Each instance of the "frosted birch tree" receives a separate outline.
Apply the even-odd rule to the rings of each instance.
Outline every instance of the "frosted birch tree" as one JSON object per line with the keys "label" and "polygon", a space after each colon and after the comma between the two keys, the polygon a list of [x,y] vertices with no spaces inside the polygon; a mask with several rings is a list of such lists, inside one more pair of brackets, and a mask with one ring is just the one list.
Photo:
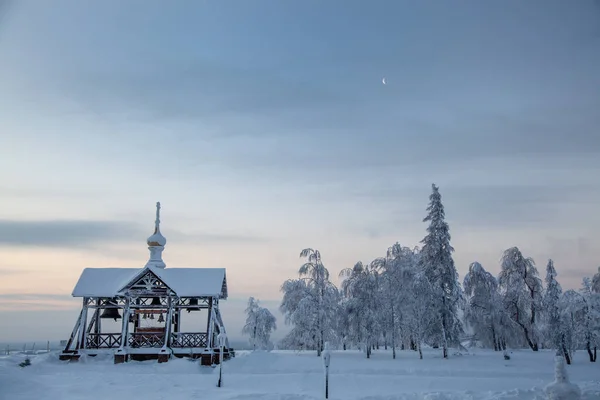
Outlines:
{"label": "frosted birch tree", "polygon": [[521,329],[526,342],[533,351],[538,351],[539,347],[538,340],[538,316],[541,310],[542,290],[542,284],[535,266],[533,259],[524,257],[521,252],[517,247],[512,247],[504,252],[502,257],[501,270],[498,280],[502,292],[504,305],[511,318]]}
{"label": "frosted birch tree", "polygon": [[506,350],[506,331],[511,328],[506,326],[509,321],[505,314],[498,287],[498,283],[495,277],[484,269],[482,265],[478,262],[474,262],[469,265],[469,270],[464,279],[463,286],[466,297],[465,312],[465,320],[473,329],[476,337],[484,346],[493,347],[495,351]]}
{"label": "frosted birch tree", "polygon": [[600,342],[600,300],[597,294],[592,291],[592,281],[587,277],[583,279],[581,288],[577,293],[579,296],[576,302],[573,302],[572,314],[576,322],[575,338],[579,346],[585,348],[588,354],[590,362],[596,362],[597,356],[597,347]]}
{"label": "frosted birch tree", "polygon": [[250,297],[245,311],[246,315],[246,321],[244,326],[242,329],[242,333],[250,336],[250,342],[255,351],[257,347],[261,349],[269,349],[272,344],[270,340],[271,333],[276,329],[276,319],[268,309],[260,306],[259,301],[252,297]]}
{"label": "frosted birch tree", "polygon": [[421,242],[423,246],[420,253],[420,266],[434,293],[433,298],[434,304],[433,309],[436,316],[439,329],[436,336],[443,349],[443,357],[447,359],[449,345],[459,345],[459,337],[463,331],[462,325],[457,313],[461,301],[462,295],[457,273],[452,256],[454,250],[450,244],[451,238],[448,225],[445,219],[445,213],[438,187],[432,183],[432,192],[429,198],[428,214],[422,222],[429,222],[426,236]]}
{"label": "frosted birch tree", "polygon": [[420,359],[423,359],[422,346],[426,338],[439,338],[439,301],[437,297],[440,293],[433,288],[430,282],[421,271],[416,271],[413,276],[410,287],[404,298],[403,321],[403,331],[408,333],[411,346],[414,346],[413,350],[418,351]]}
{"label": "frosted birch tree", "polygon": [[571,359],[569,350],[567,344],[568,337],[561,319],[560,301],[562,294],[562,288],[556,279],[557,272],[554,266],[553,260],[550,259],[547,264],[545,281],[546,287],[542,303],[543,305],[545,326],[544,327],[544,336],[547,342],[560,354],[564,357],[567,364],[571,364]]}
{"label": "frosted birch tree", "polygon": [[411,249],[396,243],[387,250],[386,257],[378,258],[371,263],[380,273],[380,289],[381,295],[380,312],[383,323],[382,329],[389,338],[392,349],[392,358],[396,358],[396,349],[402,334],[411,341],[413,332],[407,327],[412,326],[407,317],[412,310],[408,310],[413,306],[414,297],[422,298],[423,293],[414,290],[415,278],[417,270],[419,248]]}
{"label": "frosted birch tree", "polygon": [[370,358],[373,345],[381,331],[379,323],[380,321],[378,312],[380,311],[379,286],[379,275],[376,269],[370,265],[365,265],[361,262],[357,262],[354,267],[345,269],[340,272],[340,278],[342,278],[342,292],[347,300],[347,309],[349,321],[349,337],[353,343],[361,347],[366,354],[366,358]]}
{"label": "frosted birch tree", "polygon": [[329,280],[329,273],[322,262],[320,251],[307,248],[300,253],[300,257],[305,258],[306,262],[299,268],[299,279],[285,281],[281,289],[284,293],[280,309],[284,315],[286,324],[292,324],[293,328],[283,342],[291,345],[316,349],[317,355],[321,355],[325,341],[335,342],[336,336],[335,330],[339,296],[338,290]]}

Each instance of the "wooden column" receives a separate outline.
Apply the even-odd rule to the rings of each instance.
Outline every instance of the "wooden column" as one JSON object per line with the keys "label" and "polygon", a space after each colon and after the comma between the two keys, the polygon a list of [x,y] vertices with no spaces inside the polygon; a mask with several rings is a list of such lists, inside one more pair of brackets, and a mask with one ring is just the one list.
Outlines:
{"label": "wooden column", "polygon": [[181,316],[181,310],[179,309],[177,309],[174,316],[174,321],[173,332],[175,333],[179,333],[180,331],[180,318],[181,320],[180,314]]}
{"label": "wooden column", "polygon": [[78,347],[78,340],[79,342],[78,335],[78,330],[80,326],[81,322],[81,318],[83,313],[83,307],[80,312],[79,316],[75,324],[72,332],[66,346],[65,347],[64,352],[68,352],[74,340],[76,343],[76,350]]}
{"label": "wooden column", "polygon": [[[139,327],[139,324],[140,314],[138,314],[137,311],[134,315],[135,319],[134,320],[134,332],[138,332],[137,331]],[[140,303],[140,299],[138,298],[136,298],[136,305],[139,305]]]}
{"label": "wooden column", "polygon": [[208,306],[207,337],[207,347],[212,349],[214,347],[213,332],[214,321],[213,316],[213,301],[212,297],[210,297],[208,302]]}
{"label": "wooden column", "polygon": [[120,347],[123,348],[128,347],[129,322],[130,310],[130,300],[127,296],[125,306],[123,312],[122,320],[121,345]]}
{"label": "wooden column", "polygon": [[169,342],[172,330],[173,305],[173,303],[171,299],[171,297],[167,297],[167,306],[168,304],[167,318],[165,318],[166,323],[165,330],[165,341],[164,345],[168,347],[171,346]]}
{"label": "wooden column", "polygon": [[173,305],[172,299],[169,295],[167,298],[167,304],[168,308],[167,315],[165,319],[166,322],[165,325],[164,344],[158,356],[158,363],[167,362],[171,353],[170,348],[170,339],[172,327]]}
{"label": "wooden column", "polygon": [[95,313],[95,332],[96,334],[100,334],[101,332],[101,325],[100,310],[99,305],[100,307],[101,302],[100,298],[97,298],[96,301],[96,307],[97,313]]}
{"label": "wooden column", "polygon": [[85,349],[86,348],[87,326],[87,320],[88,302],[88,298],[84,296],[83,301],[83,305],[81,318],[80,323],[80,330],[79,335],[80,333],[79,344],[79,348]]}

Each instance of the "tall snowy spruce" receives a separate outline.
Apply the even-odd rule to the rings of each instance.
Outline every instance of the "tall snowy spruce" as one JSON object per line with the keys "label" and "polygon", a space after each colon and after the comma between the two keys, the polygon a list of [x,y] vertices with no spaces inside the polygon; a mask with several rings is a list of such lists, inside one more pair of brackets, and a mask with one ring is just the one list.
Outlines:
{"label": "tall snowy spruce", "polygon": [[449,226],[445,221],[445,213],[438,187],[432,183],[432,193],[429,198],[428,214],[422,222],[429,222],[428,233],[422,241],[423,245],[420,254],[420,266],[423,273],[432,288],[432,296],[430,300],[437,318],[436,324],[438,329],[432,340],[440,344],[443,349],[443,357],[448,358],[448,345],[458,345],[460,336],[463,332],[463,328],[457,313],[462,296],[457,273],[452,256],[454,250],[450,244]]}

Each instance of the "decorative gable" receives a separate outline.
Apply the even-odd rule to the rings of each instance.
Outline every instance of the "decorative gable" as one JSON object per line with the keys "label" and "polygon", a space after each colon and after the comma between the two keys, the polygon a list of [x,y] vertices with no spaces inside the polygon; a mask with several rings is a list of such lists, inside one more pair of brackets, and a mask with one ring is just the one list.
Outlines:
{"label": "decorative gable", "polygon": [[164,296],[175,293],[172,289],[153,272],[149,268],[144,268],[134,279],[118,291],[124,294],[126,293],[135,296],[145,296],[162,295]]}

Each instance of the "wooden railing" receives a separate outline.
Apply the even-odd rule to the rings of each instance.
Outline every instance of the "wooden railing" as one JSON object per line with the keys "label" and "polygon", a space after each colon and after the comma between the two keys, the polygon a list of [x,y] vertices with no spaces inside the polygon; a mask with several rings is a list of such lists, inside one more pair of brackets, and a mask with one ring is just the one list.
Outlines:
{"label": "wooden railing", "polygon": [[150,348],[162,347],[164,344],[164,333],[154,333],[137,332],[129,334],[129,346],[133,348],[145,348],[152,347]]}
{"label": "wooden railing", "polygon": [[172,333],[171,339],[171,343],[170,347],[177,348],[205,348],[207,345],[207,333]]}
{"label": "wooden railing", "polygon": [[[165,332],[133,332],[129,333],[128,342],[129,347],[134,348],[158,348],[164,346]],[[206,332],[196,333],[180,333],[171,333],[170,343],[170,347],[177,348],[203,348],[207,347],[207,340],[208,336]],[[86,348],[95,349],[118,348],[121,344],[121,333],[87,333]]]}
{"label": "wooden railing", "polygon": [[121,342],[121,333],[87,333],[86,348],[94,349],[109,348],[116,348],[120,346]]}

